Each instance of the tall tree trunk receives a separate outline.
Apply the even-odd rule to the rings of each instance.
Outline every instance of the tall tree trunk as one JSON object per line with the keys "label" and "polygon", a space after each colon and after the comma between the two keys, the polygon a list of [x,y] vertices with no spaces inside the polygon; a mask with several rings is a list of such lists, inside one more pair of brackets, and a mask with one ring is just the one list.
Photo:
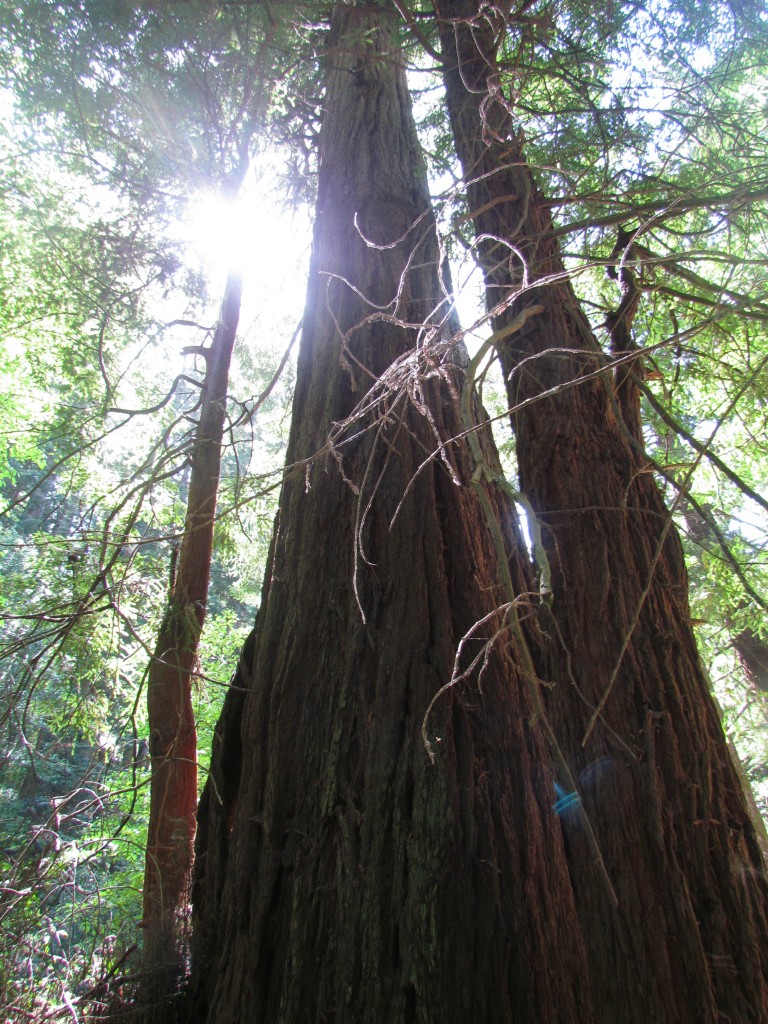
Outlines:
{"label": "tall tree trunk", "polygon": [[196,664],[199,640],[206,613],[230,364],[239,320],[242,288],[240,277],[233,272],[228,278],[220,315],[210,346],[201,351],[207,365],[202,385],[200,412],[193,444],[185,527],[167,610],[161,626],[148,674],[148,721],[151,764],[150,809],[144,881],[143,906],[145,992],[142,997],[149,1015],[166,1020],[162,1000],[177,990],[186,957],[189,893],[197,804],[197,738],[192,703],[192,679]]}
{"label": "tall tree trunk", "polygon": [[[768,1020],[768,898],[765,869],[745,802],[700,665],[691,629],[682,549],[641,450],[637,397],[625,368],[612,377],[605,359],[574,294],[552,233],[549,209],[527,164],[496,74],[496,45],[505,28],[497,8],[480,7],[472,0],[438,0],[448,108],[472,211],[513,419],[521,487],[536,517],[551,572],[552,608],[540,611],[548,640],[539,662],[542,675],[556,684],[546,695],[547,717],[573,774],[582,781],[576,795],[592,823],[619,905],[613,908],[604,888],[594,886],[588,848],[563,800],[561,818],[588,966],[585,982],[593,997],[593,1017],[563,1018],[607,1022],[748,1022]],[[502,333],[527,305],[541,310],[508,339]],[[614,348],[628,348],[620,317],[611,323]],[[625,312],[632,313],[631,281],[623,281]]]}
{"label": "tall tree trunk", "polygon": [[[198,1018],[212,1022],[391,1024],[589,1020],[584,944],[568,875],[564,838],[552,808],[555,777],[551,752],[535,719],[538,690],[513,633],[505,575],[511,572],[521,611],[530,599],[530,569],[509,502],[490,485],[468,485],[478,466],[462,435],[463,353],[443,295],[438,244],[405,80],[385,7],[342,5],[334,12],[324,108],[317,218],[288,459],[296,468],[284,485],[263,598],[255,629],[245,646],[216,733],[212,769],[200,806],[194,889],[193,987]],[[444,692],[462,637],[484,620],[459,657],[460,673],[478,658],[478,668]],[[483,429],[484,461],[491,467],[495,454]],[[433,763],[422,738],[425,716]],[[505,525],[491,530],[488,509]],[[499,560],[499,537],[510,558]]]}

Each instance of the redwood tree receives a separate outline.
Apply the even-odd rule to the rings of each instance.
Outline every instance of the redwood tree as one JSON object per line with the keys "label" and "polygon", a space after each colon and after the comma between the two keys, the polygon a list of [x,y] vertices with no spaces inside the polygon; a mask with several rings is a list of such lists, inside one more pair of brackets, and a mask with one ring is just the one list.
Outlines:
{"label": "redwood tree", "polygon": [[[616,366],[612,371],[578,303],[562,260],[547,203],[527,162],[513,107],[500,90],[497,52],[505,27],[499,12],[482,11],[473,0],[442,0],[438,5],[448,108],[457,150],[465,175],[486,285],[517,443],[520,484],[540,528],[552,604],[542,623],[549,637],[542,653],[543,675],[558,683],[546,696],[547,713],[569,765],[582,782],[578,792],[595,831],[619,903],[615,911],[595,883],[579,837],[571,834],[570,870],[588,952],[590,983],[599,997],[599,1020],[760,1020],[766,1018],[765,879],[762,858],[696,650],[687,600],[687,581],[680,543],[643,453],[639,409],[642,363],[632,350],[630,327],[640,296],[630,268],[620,266],[621,302],[608,322]],[[523,329],[504,338],[504,327],[533,303],[540,311]]]}
{"label": "redwood tree", "polygon": [[[315,238],[284,487],[258,622],[242,653],[217,731],[212,768],[198,813],[192,1001],[198,1019],[214,1022],[480,1022],[752,1021],[768,1019],[768,897],[759,847],[699,665],[690,626],[682,552],[639,445],[634,384],[625,371],[616,382],[565,277],[547,211],[497,88],[494,58],[505,25],[487,10],[448,0],[439,9],[449,111],[467,182],[516,431],[522,499],[531,505],[535,564],[529,561],[489,436],[471,394],[475,359],[468,365],[452,315],[402,66],[388,5],[342,5],[334,12],[327,64]],[[520,258],[498,260],[499,245]]]}
{"label": "redwood tree", "polygon": [[[335,11],[329,52],[315,239],[288,457],[294,470],[283,490],[267,583],[255,631],[243,652],[217,733],[212,772],[201,803],[197,849],[194,981],[202,1014],[212,1020],[410,1020],[427,1011],[441,1021],[505,1020],[540,1006],[577,1017],[584,998],[585,965],[579,942],[558,947],[557,937],[579,931],[559,824],[552,812],[552,762],[541,730],[533,727],[533,690],[508,641],[506,593],[484,507],[469,481],[476,468],[461,435],[462,350],[441,280],[440,257],[404,74],[393,39],[387,8],[344,6]],[[481,685],[459,683],[433,705],[426,724],[434,765],[421,735],[430,703],[451,676],[461,637],[486,618],[481,638],[465,644],[460,670],[482,653],[487,638],[501,632],[500,643],[488,645]],[[505,525],[517,595],[526,602],[529,586],[509,504],[493,489],[481,489]],[[555,982],[528,969],[552,956],[559,962]]]}

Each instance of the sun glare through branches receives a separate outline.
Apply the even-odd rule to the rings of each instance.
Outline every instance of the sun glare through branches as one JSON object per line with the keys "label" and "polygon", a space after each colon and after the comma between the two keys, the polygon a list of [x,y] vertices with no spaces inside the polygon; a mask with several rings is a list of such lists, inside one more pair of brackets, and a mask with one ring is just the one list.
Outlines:
{"label": "sun glare through branches", "polygon": [[304,283],[311,231],[309,218],[303,210],[287,210],[279,199],[278,184],[269,173],[257,174],[252,171],[248,176],[239,196],[234,199],[205,191],[190,202],[186,216],[178,226],[179,235],[187,244],[190,257],[211,280],[223,279],[230,272],[241,274],[244,279],[245,302],[256,301],[263,312],[272,311],[282,316],[292,309],[300,312],[304,297]]}

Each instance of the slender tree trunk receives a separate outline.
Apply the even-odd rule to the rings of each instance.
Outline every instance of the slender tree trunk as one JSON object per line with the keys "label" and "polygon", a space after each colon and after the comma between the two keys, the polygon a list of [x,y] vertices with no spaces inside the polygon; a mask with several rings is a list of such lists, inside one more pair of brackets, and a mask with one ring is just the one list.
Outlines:
{"label": "slender tree trunk", "polygon": [[[445,1024],[589,1020],[584,943],[568,876],[564,838],[552,808],[555,776],[550,749],[534,719],[539,690],[513,634],[505,575],[511,573],[521,613],[530,601],[530,565],[514,526],[514,508],[491,486],[469,485],[478,465],[462,434],[463,349],[455,344],[441,282],[440,256],[405,80],[385,7],[342,5],[334,12],[324,111],[317,218],[288,459],[297,468],[285,485],[256,629],[243,650],[216,734],[211,776],[202,797],[196,852],[192,978],[198,1018],[211,1022]],[[458,670],[476,669],[444,692],[460,642],[476,623],[483,623],[462,648]],[[492,467],[494,455],[487,431],[481,430],[482,458]],[[422,737],[425,717],[433,764]]]}
{"label": "slender tree trunk", "polygon": [[[439,0],[448,110],[466,181],[496,332],[503,332],[527,305],[541,307],[520,332],[498,338],[517,443],[520,483],[538,521],[551,572],[552,609],[540,611],[547,640],[539,661],[542,676],[556,683],[546,696],[547,717],[579,787],[571,802],[561,801],[561,819],[588,965],[585,982],[593,996],[593,1017],[573,1018],[606,1022],[748,1022],[768,1020],[768,903],[765,868],[744,799],[699,662],[690,622],[682,548],[642,454],[637,395],[625,368],[612,375],[580,308],[552,236],[549,209],[528,167],[495,71],[496,41],[505,28],[496,8],[480,8],[471,0]],[[613,907],[605,888],[595,885],[588,847],[568,808],[578,799],[591,821],[619,906]],[[622,333],[621,306],[610,328],[617,356],[627,350],[628,332]],[[624,313],[632,314],[631,282],[622,280]]]}
{"label": "slender tree trunk", "polygon": [[206,613],[230,363],[237,330],[241,299],[241,279],[233,273],[228,277],[220,317],[210,346],[202,352],[206,362],[199,417],[192,451],[186,521],[168,607],[157,640],[148,675],[148,721],[151,764],[151,795],[143,897],[144,963],[147,982],[143,998],[148,1013],[164,1020],[166,1011],[157,1004],[178,989],[186,955],[189,894],[198,793],[196,729],[192,705],[192,679],[196,664],[199,640]]}

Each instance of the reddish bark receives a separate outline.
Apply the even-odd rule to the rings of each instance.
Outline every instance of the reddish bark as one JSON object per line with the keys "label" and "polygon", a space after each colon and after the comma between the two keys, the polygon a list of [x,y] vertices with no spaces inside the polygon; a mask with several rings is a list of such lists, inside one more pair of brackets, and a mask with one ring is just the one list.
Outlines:
{"label": "reddish bark", "polygon": [[[504,30],[496,9],[479,14],[473,0],[439,0],[449,114],[468,190],[490,303],[500,304],[493,328],[499,332],[527,305],[538,303],[544,310],[499,347],[516,438],[521,487],[541,524],[552,573],[553,611],[541,610],[542,627],[551,638],[540,658],[541,674],[557,683],[546,697],[548,718],[572,771],[581,781],[579,797],[594,827],[618,901],[616,910],[595,881],[587,846],[565,810],[561,816],[588,964],[586,983],[593,996],[594,1016],[574,1019],[610,1022],[682,1021],[699,1022],[768,1020],[768,900],[764,865],[750,816],[701,669],[691,629],[682,548],[638,445],[641,425],[631,381],[623,371],[613,380],[603,354],[581,310],[563,266],[545,199],[536,185],[500,89],[495,66],[497,33]],[[622,325],[612,323],[615,344]],[[633,300],[624,280],[627,309]]]}
{"label": "reddish bark", "polygon": [[148,719],[151,772],[150,808],[143,896],[144,960],[147,979],[145,1001],[150,1007],[177,987],[183,971],[197,801],[197,739],[192,703],[192,680],[196,665],[198,644],[206,612],[230,362],[240,313],[241,280],[233,273],[228,280],[218,323],[210,346],[202,352],[207,366],[202,385],[200,411],[192,451],[186,521],[169,606],[160,629],[148,675]]}

